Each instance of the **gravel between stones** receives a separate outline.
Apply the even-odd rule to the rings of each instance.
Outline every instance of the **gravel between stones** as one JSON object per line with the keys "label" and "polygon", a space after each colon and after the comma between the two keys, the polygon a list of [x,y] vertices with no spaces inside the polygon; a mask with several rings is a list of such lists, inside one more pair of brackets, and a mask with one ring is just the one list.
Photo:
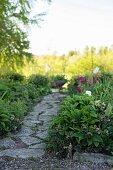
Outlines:
{"label": "gravel between stones", "polygon": [[46,156],[41,159],[37,158],[37,159],[32,158],[32,157],[28,159],[21,159],[15,158],[6,157],[0,158],[0,170],[111,170],[112,168],[113,167],[107,164],[100,164],[88,162],[81,162],[73,160],[67,160],[69,159],[61,160],[62,159],[58,160],[57,158],[49,156]]}

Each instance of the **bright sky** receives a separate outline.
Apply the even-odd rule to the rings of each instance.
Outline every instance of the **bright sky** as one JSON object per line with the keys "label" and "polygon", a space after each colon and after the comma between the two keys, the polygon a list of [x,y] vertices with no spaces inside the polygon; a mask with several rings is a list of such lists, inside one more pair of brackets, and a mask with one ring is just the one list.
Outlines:
{"label": "bright sky", "polygon": [[44,10],[48,11],[48,15],[44,17],[44,21],[40,23],[41,27],[33,26],[32,27],[30,31],[29,38],[31,42],[31,51],[35,54],[50,54],[56,51],[58,55],[59,54],[64,54],[71,50],[77,49],[78,50],[83,50],[83,48],[87,46],[85,45],[92,46],[92,45],[97,48],[101,46],[108,46],[110,47],[113,43],[113,0],[53,0],[52,4],[48,6],[46,2],[41,3],[36,2],[34,11],[36,12],[40,10]]}

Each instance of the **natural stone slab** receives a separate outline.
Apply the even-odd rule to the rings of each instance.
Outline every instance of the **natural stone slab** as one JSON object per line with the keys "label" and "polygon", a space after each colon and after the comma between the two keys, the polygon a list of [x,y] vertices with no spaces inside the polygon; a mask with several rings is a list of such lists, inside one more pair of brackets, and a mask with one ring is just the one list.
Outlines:
{"label": "natural stone slab", "polygon": [[59,91],[59,89],[52,89],[53,94],[54,93],[58,93]]}
{"label": "natural stone slab", "polygon": [[44,151],[41,149],[29,149],[21,148],[23,149],[18,149],[12,150],[14,149],[8,149],[0,152],[0,156],[7,156],[15,158],[21,158],[26,159],[32,157],[37,158],[37,157],[41,158],[44,154]]}
{"label": "natural stone slab", "polygon": [[[40,104],[40,105],[35,106],[34,110],[34,114],[37,115],[41,112],[43,112],[47,109],[48,105],[46,102],[47,101],[42,101]],[[33,116],[33,113],[32,114]]]}
{"label": "natural stone slab", "polygon": [[44,149],[46,145],[45,143],[40,143],[38,144],[37,144],[29,146],[29,149]]}
{"label": "natural stone slab", "polygon": [[23,142],[27,145],[29,145],[36,144],[41,142],[41,140],[37,138],[29,136],[21,136],[20,138],[22,141]]}
{"label": "natural stone slab", "polygon": [[25,117],[24,119],[25,121],[29,120],[33,120],[33,121],[37,120],[37,118],[38,114],[34,114],[33,112],[34,115],[30,115]]}
{"label": "natural stone slab", "polygon": [[58,112],[58,108],[50,108],[52,109],[47,109],[42,115],[42,116],[45,115],[49,116],[49,115],[53,118]]}
{"label": "natural stone slab", "polygon": [[46,131],[42,131],[44,132],[38,132],[36,135],[38,138],[43,139],[47,137],[48,136],[48,132]]}
{"label": "natural stone slab", "polygon": [[15,141],[14,141],[9,137],[10,138],[5,138],[1,140],[0,141],[0,149],[5,148],[11,148],[15,147],[16,143],[15,145]]}
{"label": "natural stone slab", "polygon": [[23,124],[25,125],[23,126],[28,126],[29,127],[40,124],[41,122],[37,120],[24,120]]}
{"label": "natural stone slab", "polygon": [[38,129],[38,130],[43,132],[44,131],[48,130],[48,128],[50,124],[43,124],[43,126],[39,126]]}
{"label": "natural stone slab", "polygon": [[43,125],[44,128],[47,129],[48,129],[51,124],[51,121],[47,121],[49,122],[44,122]]}
{"label": "natural stone slab", "polygon": [[20,136],[28,136],[32,134],[33,132],[31,129],[31,127],[28,127],[22,126],[22,130],[21,128],[20,132],[19,132],[15,135],[19,137]]}
{"label": "natural stone slab", "polygon": [[102,164],[106,164],[104,163],[111,165],[113,165],[113,156],[104,155],[99,153],[80,153],[76,152],[75,154],[74,152],[73,159],[74,160],[84,162],[91,162],[99,164],[99,163]]}
{"label": "natural stone slab", "polygon": [[42,121],[48,122],[49,121],[55,116],[51,114],[42,114],[41,116],[40,114],[39,120]]}

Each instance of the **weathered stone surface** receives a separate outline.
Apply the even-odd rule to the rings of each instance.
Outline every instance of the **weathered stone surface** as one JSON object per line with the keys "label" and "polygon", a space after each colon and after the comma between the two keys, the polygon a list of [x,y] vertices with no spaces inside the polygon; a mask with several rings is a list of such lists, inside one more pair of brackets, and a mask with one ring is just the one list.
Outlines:
{"label": "weathered stone surface", "polygon": [[0,152],[0,156],[7,156],[15,158],[21,158],[26,159],[32,157],[37,158],[38,157],[42,157],[44,155],[44,151],[41,149],[27,149],[24,148],[20,149],[14,149],[16,150],[12,149],[7,149],[3,151]]}
{"label": "weathered stone surface", "polygon": [[37,120],[24,120],[23,125],[24,123],[24,126],[32,127],[32,126],[40,124],[41,122]]}
{"label": "weathered stone surface", "polygon": [[39,120],[42,121],[47,122],[51,120],[54,116],[55,115],[49,114],[42,114],[41,116],[40,114]]}
{"label": "weathered stone surface", "polygon": [[97,153],[80,153],[76,152],[73,157],[73,160],[84,162],[86,161],[87,162],[92,162],[98,164],[98,163],[103,164],[101,163],[106,163],[110,165],[113,165],[113,156],[110,156]]}
{"label": "weathered stone surface", "polygon": [[16,136],[19,136],[17,137],[22,136],[28,136],[32,134],[33,132],[31,129],[31,127],[28,127],[22,126],[21,131],[16,134]]}
{"label": "weathered stone surface", "polygon": [[33,113],[31,114],[33,115],[26,116],[24,119],[24,121],[29,120],[33,120],[31,121],[37,120],[37,118],[38,114],[36,113],[37,114]]}
{"label": "weathered stone surface", "polygon": [[37,144],[29,146],[29,149],[44,149],[46,145],[45,143],[40,143],[38,144]]}
{"label": "weathered stone surface", "polygon": [[[54,108],[49,109],[45,111],[42,115],[43,116],[44,115],[48,115],[49,116],[50,114],[51,118],[52,118],[58,114],[58,108],[54,107]],[[41,116],[40,115],[40,117],[41,117]]]}
{"label": "weathered stone surface", "polygon": [[10,138],[5,138],[1,140],[0,141],[0,149],[5,148],[12,148],[16,146],[14,145],[16,145],[14,141],[9,137]]}
{"label": "weathered stone surface", "polygon": [[39,131],[43,131],[41,132],[48,130],[50,123],[49,124],[45,124],[44,122],[43,126],[40,126],[38,127]]}
{"label": "weathered stone surface", "polygon": [[41,142],[41,140],[34,137],[28,136],[21,136],[20,138],[22,141],[23,142],[27,145],[29,145],[36,144]]}
{"label": "weathered stone surface", "polygon": [[48,132],[46,131],[42,131],[44,132],[38,132],[36,135],[38,138],[43,139],[47,137],[48,136]]}

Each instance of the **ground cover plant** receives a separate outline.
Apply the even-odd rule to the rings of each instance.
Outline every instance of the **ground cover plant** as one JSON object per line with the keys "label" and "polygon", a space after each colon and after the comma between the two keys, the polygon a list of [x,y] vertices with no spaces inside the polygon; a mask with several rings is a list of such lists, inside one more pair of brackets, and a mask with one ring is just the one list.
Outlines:
{"label": "ground cover plant", "polygon": [[42,78],[41,80],[42,82],[46,80],[48,82],[47,77],[36,75],[34,76],[37,77],[37,82],[35,82],[35,77],[33,82],[29,81],[31,80],[31,77],[27,79],[25,79],[22,75],[15,73],[11,73],[11,74],[4,76],[1,77],[0,82],[0,135],[3,135],[11,131],[13,131],[17,129],[21,126],[22,121],[25,115],[30,111],[31,111],[33,105],[40,100],[40,97],[45,94],[47,94],[51,92],[49,85],[47,83],[43,83],[39,85],[38,84],[40,81],[40,77]]}
{"label": "ground cover plant", "polygon": [[69,151],[69,147],[72,146],[72,153],[76,151],[83,152],[97,152],[109,154],[113,154],[113,87],[112,89],[113,83],[113,74],[109,73],[101,73],[94,75],[78,76],[74,77],[69,85],[69,94],[63,102],[60,109],[59,115],[53,119],[52,124],[49,130],[49,136],[47,139],[47,148],[49,151],[53,151],[59,155],[67,156]]}

